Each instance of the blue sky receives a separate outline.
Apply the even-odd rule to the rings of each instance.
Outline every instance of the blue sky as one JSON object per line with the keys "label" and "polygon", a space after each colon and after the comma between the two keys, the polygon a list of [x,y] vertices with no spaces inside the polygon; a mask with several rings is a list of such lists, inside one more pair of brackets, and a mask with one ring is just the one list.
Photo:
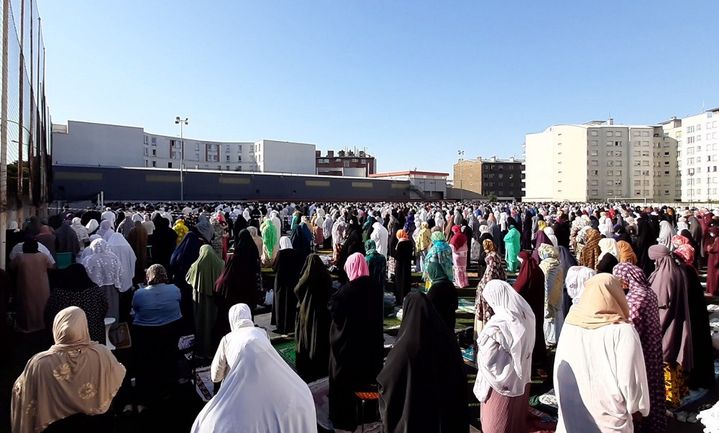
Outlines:
{"label": "blue sky", "polygon": [[91,0],[38,0],[47,52],[47,92],[54,121],[79,120],[140,126],[156,134],[179,134],[173,120],[176,115],[189,116],[188,137],[212,140],[252,141],[264,138],[317,143],[319,150],[360,147],[377,156],[379,171],[418,169],[450,172],[459,148],[465,150],[465,157],[521,155],[524,135],[557,123],[576,123],[613,116],[618,123],[651,123],[719,106],[718,58],[716,46],[717,1],[532,1],[264,0],[256,1],[129,0],[118,2]]}

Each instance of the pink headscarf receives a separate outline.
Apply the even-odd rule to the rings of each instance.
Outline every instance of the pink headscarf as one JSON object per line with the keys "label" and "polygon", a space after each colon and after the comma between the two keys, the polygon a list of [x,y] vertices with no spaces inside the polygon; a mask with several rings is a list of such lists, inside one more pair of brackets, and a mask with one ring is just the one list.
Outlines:
{"label": "pink headscarf", "polygon": [[678,246],[673,252],[676,256],[680,258],[684,263],[690,266],[693,266],[695,252],[693,247],[687,243],[688,244],[683,244]]}
{"label": "pink headscarf", "polygon": [[354,281],[358,278],[369,275],[369,270],[364,256],[360,253],[355,253],[349,256],[345,264],[344,269],[350,281]]}

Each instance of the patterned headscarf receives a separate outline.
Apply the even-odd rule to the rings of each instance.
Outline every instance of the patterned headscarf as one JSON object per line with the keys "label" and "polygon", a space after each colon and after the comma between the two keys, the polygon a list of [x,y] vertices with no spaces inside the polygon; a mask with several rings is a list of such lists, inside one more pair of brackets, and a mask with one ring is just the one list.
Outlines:
{"label": "patterned headscarf", "polygon": [[598,262],[598,258],[601,251],[598,244],[601,236],[597,229],[589,229],[585,236],[585,244],[580,259],[580,263],[581,265],[595,269]]}
{"label": "patterned headscarf", "polygon": [[482,243],[483,250],[487,253],[496,252],[496,248],[494,242],[490,239],[485,239]]}
{"label": "patterned headscarf", "polygon": [[693,247],[687,243],[688,244],[683,244],[677,247],[673,252],[673,254],[682,260],[686,265],[693,266],[695,254],[695,251]]}
{"label": "patterned headscarf", "polygon": [[147,269],[146,274],[147,281],[148,285],[168,283],[168,278],[166,270],[162,265],[158,264],[154,264]]}

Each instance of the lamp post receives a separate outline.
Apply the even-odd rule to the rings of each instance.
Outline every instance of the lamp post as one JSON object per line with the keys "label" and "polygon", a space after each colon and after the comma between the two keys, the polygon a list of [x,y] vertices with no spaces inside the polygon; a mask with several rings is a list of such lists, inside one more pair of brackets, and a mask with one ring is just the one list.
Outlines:
{"label": "lamp post", "polygon": [[180,136],[181,140],[180,147],[181,145],[180,157],[181,161],[180,162],[180,202],[184,201],[184,176],[183,172],[184,168],[184,143],[183,126],[188,124],[189,118],[185,117],[184,119],[179,116],[176,116],[175,123],[180,125]]}
{"label": "lamp post", "polygon": [[462,176],[462,168],[461,164],[462,158],[464,155],[464,150],[459,150],[457,151],[458,155],[459,174],[460,180],[459,178],[460,188],[460,203],[463,199],[463,190],[462,185],[463,181]]}

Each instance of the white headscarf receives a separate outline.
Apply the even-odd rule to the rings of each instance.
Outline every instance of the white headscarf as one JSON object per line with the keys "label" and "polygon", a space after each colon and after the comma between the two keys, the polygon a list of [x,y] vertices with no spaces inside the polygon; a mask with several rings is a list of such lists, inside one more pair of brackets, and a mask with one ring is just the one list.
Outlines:
{"label": "white headscarf", "polygon": [[597,261],[600,261],[606,254],[610,254],[619,259],[619,254],[617,248],[617,243],[615,239],[611,238],[603,238],[599,240],[598,245],[601,251]]}
{"label": "white headscarf", "polygon": [[293,248],[292,243],[290,238],[286,236],[282,236],[279,242],[280,250],[291,249]]}
{"label": "white headscarf", "polygon": [[666,246],[670,250],[672,249],[671,240],[673,234],[673,229],[671,225],[668,221],[664,220],[660,222],[660,231],[659,236],[657,239],[658,244]]}
{"label": "white headscarf", "polygon": [[135,272],[136,255],[124,236],[118,233],[113,233],[107,243],[111,251],[119,258],[122,269],[120,276],[120,284],[119,291],[124,292],[132,287],[132,282]]}
{"label": "white headscarf", "polygon": [[483,328],[477,339],[478,346],[477,357],[478,373],[473,392],[480,402],[485,402],[490,395],[490,388],[503,396],[516,397],[524,394],[526,386],[531,380],[531,360],[535,339],[535,317],[528,303],[507,282],[500,280],[490,280],[484,288],[483,295],[486,301],[495,313]]}
{"label": "white headscarf", "polygon": [[88,233],[92,233],[96,231],[97,230],[99,226],[99,222],[98,221],[94,219],[90,219],[86,225],[87,226],[85,226],[88,231]]}
{"label": "white headscarf", "polygon": [[103,239],[99,238],[92,241],[87,251],[87,257],[82,260],[90,279],[98,286],[113,286],[117,288],[121,288],[120,276],[122,268],[119,258],[111,251],[109,245]]}
{"label": "white headscarf", "polygon": [[254,323],[252,319],[252,315],[251,310],[247,304],[239,303],[232,306],[229,311],[229,319],[230,327],[231,331],[236,331],[241,328],[248,327],[253,327]]}
{"label": "white headscarf", "polygon": [[556,236],[552,227],[546,226],[543,230],[548,239],[551,241],[554,247],[558,247],[558,240]]}
{"label": "white headscarf", "polygon": [[566,278],[565,279],[565,284],[567,289],[567,293],[572,299],[572,304],[575,305],[579,303],[584,287],[585,282],[596,274],[596,270],[583,266],[573,266],[568,269]]}
{"label": "white headscarf", "polygon": [[[191,433],[240,432],[257,431],[259,425],[263,432],[272,433],[299,432],[317,433],[317,422],[314,401],[308,385],[294,372],[273,347],[264,329],[252,326],[235,326],[244,324],[248,325],[249,308],[244,304],[238,304],[231,308],[229,316],[233,330],[222,339],[213,363],[213,370],[217,363],[227,363],[223,371],[229,366],[229,371],[224,377],[223,384],[218,393],[204,407],[196,418]],[[223,358],[218,362],[218,356]]]}

